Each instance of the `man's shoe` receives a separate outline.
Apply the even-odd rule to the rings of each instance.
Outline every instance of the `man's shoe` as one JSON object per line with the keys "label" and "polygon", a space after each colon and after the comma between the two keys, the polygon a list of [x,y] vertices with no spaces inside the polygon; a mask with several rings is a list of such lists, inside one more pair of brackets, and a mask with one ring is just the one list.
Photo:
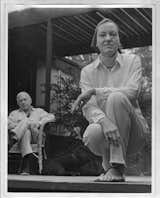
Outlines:
{"label": "man's shoe", "polygon": [[24,175],[25,172],[25,176],[27,174],[30,174],[30,163],[28,157],[28,155],[25,155],[22,159],[21,169],[20,174],[23,175]]}
{"label": "man's shoe", "polygon": [[30,153],[30,154],[25,155],[23,158],[21,170],[21,173],[19,174],[24,175],[36,174],[36,168],[37,170],[36,164],[38,164],[37,161],[38,163],[37,159],[38,160],[36,155],[34,153]]}
{"label": "man's shoe", "polygon": [[31,174],[27,172],[26,172],[21,172],[20,175],[26,176]]}

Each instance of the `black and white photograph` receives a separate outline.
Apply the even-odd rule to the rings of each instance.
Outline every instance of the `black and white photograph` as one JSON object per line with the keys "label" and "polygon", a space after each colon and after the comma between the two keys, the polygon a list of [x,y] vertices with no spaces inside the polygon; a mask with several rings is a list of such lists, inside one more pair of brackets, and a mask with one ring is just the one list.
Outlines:
{"label": "black and white photograph", "polygon": [[[154,108],[155,108],[155,96],[154,91],[156,70],[155,65],[155,38],[155,8],[152,4],[122,5],[58,5],[8,4],[5,10],[7,14],[5,52],[6,57],[4,61],[7,65],[6,77],[7,91],[6,101],[7,106],[5,114],[7,117],[1,123],[6,131],[1,132],[6,139],[1,141],[5,151],[0,150],[4,156],[1,160],[5,159],[5,174],[4,181],[5,195],[15,195],[21,193],[28,196],[28,193],[38,193],[39,196],[48,195],[64,193],[70,193],[72,197],[74,193],[98,193],[96,197],[105,193],[105,198],[111,194],[142,194],[151,195],[153,191],[153,169],[156,165],[153,161],[155,146],[154,138],[156,133]],[[3,98],[1,103],[3,107]]]}

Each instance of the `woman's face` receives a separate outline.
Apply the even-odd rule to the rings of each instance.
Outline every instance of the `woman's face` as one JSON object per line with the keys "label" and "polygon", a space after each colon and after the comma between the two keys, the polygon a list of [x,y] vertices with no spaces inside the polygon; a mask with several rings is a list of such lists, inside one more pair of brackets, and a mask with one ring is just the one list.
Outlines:
{"label": "woman's face", "polygon": [[116,24],[115,24],[111,22],[106,22],[98,27],[97,32],[97,46],[101,54],[109,56],[113,56],[117,51],[119,46],[120,41],[119,40],[118,28],[117,28]]}

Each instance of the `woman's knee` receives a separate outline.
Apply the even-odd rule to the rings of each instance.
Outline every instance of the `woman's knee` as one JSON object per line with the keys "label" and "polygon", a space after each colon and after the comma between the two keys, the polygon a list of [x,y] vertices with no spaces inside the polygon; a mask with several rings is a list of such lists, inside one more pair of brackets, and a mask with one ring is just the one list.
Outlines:
{"label": "woman's knee", "polygon": [[103,135],[102,129],[100,125],[101,124],[90,124],[87,128],[83,136],[83,141],[86,146],[94,153],[97,155],[102,155],[104,150],[105,144],[106,143],[105,140],[104,133]]}
{"label": "woman's knee", "polygon": [[112,104],[120,104],[128,102],[126,103],[130,102],[129,101],[127,97],[127,95],[126,97],[123,93],[119,92],[113,92],[115,93],[111,93],[108,98],[107,101],[107,103]]}

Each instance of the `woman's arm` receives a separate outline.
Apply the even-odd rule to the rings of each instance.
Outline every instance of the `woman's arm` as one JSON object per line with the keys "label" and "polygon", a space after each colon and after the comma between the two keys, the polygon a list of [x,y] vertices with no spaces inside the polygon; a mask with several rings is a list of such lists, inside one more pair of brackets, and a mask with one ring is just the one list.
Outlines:
{"label": "woman's arm", "polygon": [[108,96],[109,91],[111,92],[109,93],[117,92],[121,92],[129,98],[127,99],[134,100],[138,97],[141,87],[142,71],[141,62],[139,56],[135,56],[135,57],[131,66],[130,73],[129,71],[128,79],[125,86],[119,88],[109,87],[100,88],[96,88],[96,96],[99,97],[107,98]]}

